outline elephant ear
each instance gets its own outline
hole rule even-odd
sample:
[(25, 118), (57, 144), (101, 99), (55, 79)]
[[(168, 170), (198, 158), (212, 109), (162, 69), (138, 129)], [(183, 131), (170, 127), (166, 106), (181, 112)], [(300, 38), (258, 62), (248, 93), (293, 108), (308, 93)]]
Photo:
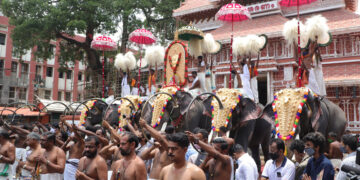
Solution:
[(191, 102), (193, 98), (192, 98), (191, 94), (190, 94), (187, 92), (181, 91), (177, 91), (176, 95), (178, 99), (176, 100), (178, 100), (178, 104), (180, 107), (180, 111), (181, 115), (184, 115), (186, 112), (187, 108)]
[(240, 102), (241, 114), (240, 122), (245, 122), (250, 120), (257, 119), (259, 116), (261, 112), (261, 109), (255, 102), (248, 98), (242, 98)]
[(322, 113), (321, 108), (321, 101), (319, 97), (318, 96), (314, 96), (313, 93), (309, 93), (306, 105), (308, 105), (305, 108), (307, 111), (304, 112), (310, 111), (310, 114), (308, 118), (307, 116), (308, 120), (310, 117), (311, 121), (311, 126), (316, 132), (318, 128), (318, 122), (320, 117)]
[(263, 119), (272, 124), (273, 125), (275, 125), (274, 119), (275, 120), (274, 112), (272, 107), (272, 103), (274, 103), (272, 102), (268, 104), (264, 107), (264, 108), (259, 118)]

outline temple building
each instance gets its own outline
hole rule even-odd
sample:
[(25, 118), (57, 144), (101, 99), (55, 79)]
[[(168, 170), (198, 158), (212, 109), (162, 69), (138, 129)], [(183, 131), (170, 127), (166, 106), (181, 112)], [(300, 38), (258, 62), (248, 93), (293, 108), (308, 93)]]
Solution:
[[(300, 6), (300, 19), (304, 23), (308, 17), (319, 14), (327, 18), (330, 30), (333, 40), (329, 46), (320, 48), (322, 58), (323, 70), (327, 92), (327, 98), (337, 104), (344, 110), (348, 123), (347, 129), (353, 132), (360, 132), (360, 38), (360, 16), (356, 13), (358, 2), (357, 0), (318, 0), (313, 3), (306, 5)], [(285, 22), (297, 17), (297, 7), (283, 7), (279, 5), (277, 0), (237, 0), (236, 2), (247, 7), (251, 14), (252, 19), (240, 22), (234, 22), (234, 37), (252, 34), (264, 34), (268, 36), (268, 43), (265, 49), (261, 53), (260, 57), (258, 82), (259, 96), (260, 102), (264, 105), (272, 101), (274, 92), (287, 87), (295, 87), (294, 72), (294, 68), (297, 64), (294, 58), (293, 47), (287, 44), (282, 35), (283, 26)], [(184, 23), (191, 23), (196, 27), (200, 29), (205, 33), (211, 33), (215, 39), (222, 43), (222, 49), (218, 54), (207, 56), (207, 60), (213, 60), (215, 66), (214, 71), (217, 88), (227, 87), (229, 76), (231, 26), (219, 21), (215, 20), (215, 15), (220, 8), (224, 5), (231, 2), (231, 0), (185, 0), (178, 9), (173, 10), (173, 16), (178, 20)], [(190, 61), (189, 68), (189, 72), (196, 70), (194, 61)], [(253, 61), (257, 58), (253, 56)]]

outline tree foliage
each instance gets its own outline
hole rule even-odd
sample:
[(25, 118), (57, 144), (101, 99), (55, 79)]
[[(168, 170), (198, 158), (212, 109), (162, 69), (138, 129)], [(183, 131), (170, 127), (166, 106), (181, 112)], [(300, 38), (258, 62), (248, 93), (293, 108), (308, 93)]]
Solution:
[[(90, 47), (94, 34), (99, 33), (115, 33), (119, 23), (122, 22), (121, 52), (125, 52), (129, 43), (128, 38), (130, 33), (137, 28), (145, 27), (153, 31), (156, 36), (160, 39), (160, 43), (173, 38), (172, 36), (175, 29), (175, 21), (172, 17), (172, 10), (178, 8), (181, 0), (2, 0), (1, 5), (1, 10), (10, 20), (10, 24), (15, 27), (12, 32), (12, 40), (17, 52), (23, 54), (29, 49), (37, 47), (36, 57), (47, 59), (53, 55), (51, 48), (51, 44), (55, 44), (57, 39), (61, 39), (61, 51), (58, 55), (61, 61), (60, 64), (65, 65), (67, 61), (72, 61), (81, 59), (86, 56), (87, 65), (93, 70), (98, 70), (101, 66), (98, 52)], [(87, 35), (83, 39), (73, 38), (76, 33)], [(144, 14), (146, 18), (145, 21), (140, 20), (137, 14)]]

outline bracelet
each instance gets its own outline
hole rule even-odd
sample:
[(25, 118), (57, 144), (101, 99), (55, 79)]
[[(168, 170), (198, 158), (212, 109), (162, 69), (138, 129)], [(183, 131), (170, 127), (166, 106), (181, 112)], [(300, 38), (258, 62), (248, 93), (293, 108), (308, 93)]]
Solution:
[(27, 168), (26, 167), (26, 164), (24, 164), (22, 168), (23, 169)]
[(48, 160), (47, 159), (46, 165), (49, 165), (50, 161)]
[(3, 155), (0, 155), (0, 161), (3, 157)]

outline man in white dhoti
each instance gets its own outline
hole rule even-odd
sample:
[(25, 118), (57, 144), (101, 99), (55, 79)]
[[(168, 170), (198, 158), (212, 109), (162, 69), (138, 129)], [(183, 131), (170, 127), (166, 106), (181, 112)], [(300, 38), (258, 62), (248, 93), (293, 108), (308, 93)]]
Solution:
[(66, 157), (64, 151), (60, 148), (56, 146), (55, 145), (56, 138), (55, 134), (50, 132), (45, 132), (41, 137), (41, 145), (45, 150), (45, 151), (42, 156), (38, 157), (36, 157), (36, 160), (40, 163), (40, 167), (41, 171), (40, 178), (42, 180), (63, 180), (63, 175), (65, 167)]
[(251, 61), (250, 70), (250, 85), (254, 98), (255, 103), (257, 103), (259, 102), (258, 85), (257, 77), (258, 75), (258, 70), (257, 70), (259, 62), (259, 55), (258, 58), (256, 62), (256, 64), (253, 60), (252, 62), (249, 58), (249, 61)]
[(0, 180), (5, 180), (12, 179), (13, 175), (12, 169), (12, 165), (15, 161), (15, 146), (9, 141), (10, 139), (9, 134), (6, 130), (2, 129), (0, 131)]
[(191, 87), (190, 86), (189, 91), (192, 95), (194, 97), (201, 94), (202, 93), (203, 93), (202, 89), (201, 88), (201, 83), (198, 76), (197, 77), (197, 72), (195, 71), (192, 72), (193, 81)]
[(304, 85), (312, 90), (315, 93), (320, 96), (326, 96), (326, 89), (323, 77), (322, 66), (321, 61), (321, 57), (316, 40), (315, 42), (311, 42), (310, 46), (308, 51), (303, 52), (303, 67), (309, 72), (308, 75), (308, 83)]
[(156, 93), (157, 89), (156, 85), (157, 71), (157, 64), (155, 64), (155, 70), (150, 68), (152, 67), (150, 65), (149, 68), (149, 72), (148, 83), (148, 87), (150, 95), (152, 95)]
[(241, 81), (243, 90), (243, 94), (244, 96), (249, 98), (253, 100), (254, 100), (254, 96), (252, 90), (251, 91), (250, 78), (250, 74), (249, 70), (248, 65), (249, 64), (245, 63), (246, 59), (244, 59), (243, 62), (239, 63), (242, 67), (242, 74), (240, 74)]
[(121, 78), (122, 76), (121, 89), (122, 87), (121, 92), (121, 97), (126, 97), (124, 96), (130, 95), (130, 84), (129, 86), (130, 78), (130, 74), (128, 69), (127, 72), (120, 73)]

